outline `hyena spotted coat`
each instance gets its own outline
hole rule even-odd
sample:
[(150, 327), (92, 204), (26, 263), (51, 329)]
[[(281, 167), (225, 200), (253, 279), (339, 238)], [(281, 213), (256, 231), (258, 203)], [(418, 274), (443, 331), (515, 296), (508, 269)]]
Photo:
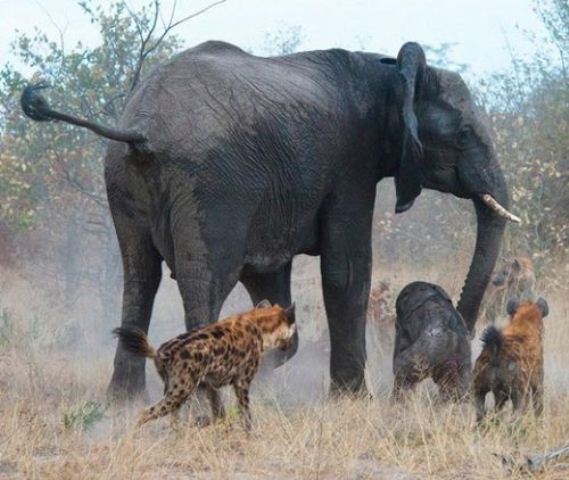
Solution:
[(249, 387), (258, 369), (262, 353), (270, 349), (278, 348), (285, 350), (290, 347), (295, 331), (295, 313), (294, 304), (286, 309), (276, 305), (272, 307), (268, 301), (263, 301), (254, 309), (207, 326), (181, 335), (164, 343), (156, 350), (149, 344), (146, 334), (141, 331), (119, 328), (113, 330), (126, 349), (135, 354), (154, 359), (157, 370), (165, 385), (165, 394), (163, 399), (142, 412), (137, 425), (141, 425), (151, 420), (170, 414), (175, 426), (179, 409), (200, 384), (206, 387), (214, 418), (224, 417), (225, 413), (217, 389), (226, 385), (232, 385), (238, 401), (240, 412), (244, 417), (246, 429), (251, 427), (251, 418), (249, 404)]
[(500, 410), (508, 400), (512, 401), (514, 410), (525, 409), (531, 396), (536, 415), (540, 415), (543, 408), (543, 386), (544, 370), (543, 347), (543, 318), (550, 312), (545, 299), (539, 298), (536, 303), (511, 300), (508, 304), (507, 311), (510, 316), (510, 324), (500, 330), (493, 326), (487, 328), (482, 337), (484, 347), (475, 364), (473, 375), (473, 386), (478, 422), (485, 416), (485, 397), (490, 392), (494, 393), (496, 410)]

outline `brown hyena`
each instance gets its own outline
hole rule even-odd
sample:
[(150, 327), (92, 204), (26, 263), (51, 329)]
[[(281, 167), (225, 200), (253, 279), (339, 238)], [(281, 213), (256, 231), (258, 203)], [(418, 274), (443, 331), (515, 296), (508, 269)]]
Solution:
[(181, 335), (164, 343), (156, 351), (148, 342), (146, 334), (141, 331), (122, 328), (116, 328), (114, 332), (127, 349), (136, 354), (154, 359), (157, 370), (165, 385), (165, 394), (163, 399), (142, 412), (138, 425), (171, 413), (174, 426), (177, 422), (178, 410), (200, 384), (205, 386), (215, 420), (222, 417), (225, 413), (217, 388), (232, 384), (238, 401), (240, 412), (244, 417), (246, 429), (250, 429), (251, 421), (249, 406), (249, 390), (251, 382), (258, 369), (262, 353), (270, 349), (279, 348), (283, 350), (289, 349), (296, 327), (295, 322), (294, 305), (284, 309), (278, 305), (273, 306), (267, 301), (263, 301), (254, 309), (207, 326)]
[(392, 290), (389, 283), (382, 281), (373, 286), (370, 291), (368, 303), (367, 318), (367, 324), (368, 352), (373, 355), (378, 355), (381, 357), (391, 350), (393, 344), (395, 320), (395, 312), (394, 303), (392, 297)]
[(396, 332), (393, 362), (393, 371), (395, 378), (393, 396), (399, 399), (405, 390), (411, 389), (419, 382), (430, 377), (438, 386), (443, 399), (463, 399), (468, 392), (471, 370), (471, 350), (469, 333), (462, 317), (454, 307), (450, 298), (443, 289), (436, 285), (425, 282), (413, 282), (405, 287), (400, 293), (396, 302)]
[(514, 298), (531, 301), (535, 300), (535, 291), (534, 293), (536, 279), (532, 260), (526, 256), (518, 256), (513, 258), (503, 259), (500, 265), (496, 270), (492, 277), (487, 290), (482, 307), (481, 319), (483, 324), (489, 324), (493, 325), (498, 317), (506, 310), (506, 304), (509, 299)]
[(478, 422), (485, 416), (485, 397), (490, 391), (494, 394), (496, 410), (500, 410), (511, 399), (514, 410), (526, 408), (531, 393), (535, 414), (540, 415), (543, 408), (543, 318), (548, 315), (549, 308), (545, 299), (539, 298), (536, 303), (528, 302), (520, 303), (514, 299), (507, 303), (507, 311), (510, 316), (510, 324), (500, 330), (493, 326), (488, 327), (483, 334), (482, 339), (484, 347), (475, 364), (473, 375), (473, 391), (476, 404)]
[(390, 285), (385, 282), (380, 282), (370, 290), (368, 305), (368, 323), (380, 326), (393, 325), (395, 316), (392, 311), (391, 302), (392, 295)]

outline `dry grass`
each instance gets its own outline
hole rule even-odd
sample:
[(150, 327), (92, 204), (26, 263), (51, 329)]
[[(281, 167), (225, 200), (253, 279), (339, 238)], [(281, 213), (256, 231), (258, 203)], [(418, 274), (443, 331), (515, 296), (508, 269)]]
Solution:
[[(521, 472), (508, 473), (497, 455), (539, 453), (569, 441), (569, 383), (565, 368), (569, 361), (569, 330), (565, 327), (569, 313), (569, 302), (553, 294), (548, 298), (552, 315), (546, 319), (546, 406), (543, 418), (536, 423), (531, 415), (518, 420), (507, 414), (483, 430), (476, 428), (472, 405), (439, 404), (430, 385), (425, 385), (404, 404), (391, 404), (388, 395), (391, 384), (391, 345), (370, 338), (370, 382), (376, 394), (374, 400), (360, 399), (329, 400), (325, 397), (327, 361), (325, 352), (303, 351), (294, 361), (257, 382), (252, 405), (256, 426), (251, 436), (244, 433), (233, 410), (226, 423), (200, 429), (189, 425), (181, 434), (171, 431), (168, 420), (159, 420), (137, 431), (131, 427), (140, 406), (99, 408), (96, 402), (103, 402), (112, 359), (112, 346), (61, 351), (55, 344), (46, 346), (44, 334), (33, 335), (34, 323), (22, 320), (16, 322), (0, 346), (0, 478), (76, 479), (106, 478), (119, 479), (196, 478), (213, 479), (309, 478), (318, 479), (347, 478), (394, 479), (417, 478), (449, 479), (528, 478)], [(535, 478), (554, 479), (569, 478), (568, 466), (555, 465)], [(454, 294), (458, 293), (454, 278), (435, 278), (429, 271), (421, 277), (439, 281)], [(153, 371), (149, 369), (151, 398), (159, 398), (160, 386)], [(412, 278), (402, 274), (395, 282), (397, 289)]]

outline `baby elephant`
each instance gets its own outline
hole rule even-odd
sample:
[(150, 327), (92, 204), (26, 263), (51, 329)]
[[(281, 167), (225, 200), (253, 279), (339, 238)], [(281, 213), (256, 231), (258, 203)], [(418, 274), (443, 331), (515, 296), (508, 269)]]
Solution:
[(549, 308), (545, 299), (539, 298), (536, 303), (510, 300), (507, 306), (507, 312), (510, 316), (510, 324), (500, 330), (492, 326), (487, 328), (482, 337), (484, 347), (475, 364), (473, 387), (477, 412), (477, 420), (481, 421), (485, 415), (485, 397), (490, 391), (494, 394), (496, 410), (500, 410), (508, 400), (512, 401), (514, 410), (526, 408), (531, 394), (535, 415), (540, 415), (543, 408), (543, 318), (548, 315)]
[(405, 287), (400, 293), (396, 302), (396, 332), (393, 368), (395, 379), (393, 396), (400, 399), (405, 390), (411, 389), (419, 382), (430, 376), (438, 386), (443, 399), (461, 399), (468, 393), (471, 370), (471, 350), (468, 330), (461, 316), (454, 307), (450, 298), (443, 289), (436, 285), (424, 282), (413, 282)]

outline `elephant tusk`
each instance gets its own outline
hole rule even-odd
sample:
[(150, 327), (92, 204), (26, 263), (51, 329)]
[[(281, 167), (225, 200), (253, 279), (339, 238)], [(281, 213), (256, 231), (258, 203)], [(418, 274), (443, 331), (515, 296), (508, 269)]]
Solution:
[(511, 213), (496, 201), (494, 197), (489, 194), (482, 194), (481, 198), (485, 205), (488, 207), (499, 216), (506, 219), (516, 223), (520, 223), (521, 219)]

